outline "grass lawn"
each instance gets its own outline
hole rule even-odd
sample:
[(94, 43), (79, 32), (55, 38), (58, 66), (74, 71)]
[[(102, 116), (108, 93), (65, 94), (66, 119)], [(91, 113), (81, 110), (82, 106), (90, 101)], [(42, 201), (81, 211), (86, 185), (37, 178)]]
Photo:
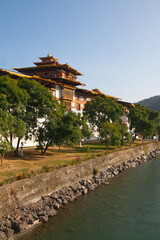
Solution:
[(82, 145), (82, 147), (77, 146), (73, 148), (65, 147), (61, 147), (60, 151), (58, 147), (49, 148), (45, 155), (41, 155), (41, 152), (32, 148), (24, 148), (24, 156), (15, 158), (11, 153), (6, 154), (2, 167), (0, 167), (0, 183), (3, 184), (14, 181), (18, 178), (23, 179), (21, 178), (31, 177), (45, 171), (53, 171), (53, 170), (64, 166), (68, 166), (72, 164), (77, 164), (81, 162), (89, 159), (94, 158), (108, 154), (109, 152), (116, 151), (127, 148), (133, 147), (137, 145), (142, 144), (142, 141), (137, 141), (131, 146), (128, 144), (122, 148), (118, 148), (114, 146), (107, 149), (105, 145), (103, 145), (98, 142), (86, 143)]

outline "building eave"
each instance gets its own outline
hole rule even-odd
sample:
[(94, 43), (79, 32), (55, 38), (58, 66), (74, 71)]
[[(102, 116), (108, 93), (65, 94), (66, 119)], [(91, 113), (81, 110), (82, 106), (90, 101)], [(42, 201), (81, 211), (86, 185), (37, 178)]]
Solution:
[(76, 91), (79, 92), (86, 94), (90, 94), (94, 96), (99, 96), (97, 95), (103, 96), (117, 100), (120, 100), (120, 98), (108, 95), (105, 94), (101, 92), (95, 92), (90, 90), (84, 89), (80, 89), (78, 87)]
[[(20, 78), (18, 79), (22, 78), (35, 79), (33, 80), (44, 82), (57, 84), (61, 84), (62, 83), (57, 83), (56, 81), (49, 79), (42, 78), (36, 75), (30, 76), (25, 74), (21, 74), (13, 71), (4, 69), (0, 69), (0, 75), (8, 75), (14, 78)], [(1, 74), (2, 73), (4, 74)]]
[(136, 106), (132, 103), (123, 101), (118, 101), (118, 103), (119, 103), (126, 107), (131, 108), (135, 107)]
[(39, 65), (35, 67), (31, 67), (19, 68), (12, 68), (15, 70), (19, 72), (22, 72), (23, 74), (24, 71), (27, 72), (25, 71), (29, 72), (33, 70), (36, 72), (37, 71), (39, 71), (39, 69), (43, 69), (41, 70), (47, 69), (45, 70), (51, 69), (55, 70), (56, 69), (62, 69), (72, 73), (77, 76), (78, 75), (84, 76), (82, 75), (84, 74), (82, 74), (75, 69), (66, 64), (54, 65), (50, 65), (52, 64), (47, 65), (47, 63), (44, 65)]

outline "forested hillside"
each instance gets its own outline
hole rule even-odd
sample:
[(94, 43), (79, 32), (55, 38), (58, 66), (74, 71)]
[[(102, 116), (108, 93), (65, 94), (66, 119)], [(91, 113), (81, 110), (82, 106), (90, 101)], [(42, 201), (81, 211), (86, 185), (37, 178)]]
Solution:
[(145, 106), (146, 107), (156, 111), (159, 111), (160, 113), (160, 95), (156, 95), (158, 96), (151, 97), (138, 102), (139, 103)]

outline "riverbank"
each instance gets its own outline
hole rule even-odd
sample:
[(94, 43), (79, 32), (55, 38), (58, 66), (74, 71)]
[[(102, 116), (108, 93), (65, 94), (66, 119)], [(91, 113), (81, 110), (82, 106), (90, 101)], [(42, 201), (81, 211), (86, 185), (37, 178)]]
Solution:
[[(107, 156), (88, 161), (76, 166), (72, 166), (63, 169), (63, 175), (61, 171), (54, 173), (42, 174), (41, 178), (42, 182), (38, 182), (43, 186), (49, 181), (46, 181), (50, 179), (50, 183), (47, 188), (41, 191), (38, 196), (37, 187), (40, 191), (41, 187), (35, 186), (30, 193), (28, 191), (28, 204), (22, 204), (22, 200), (20, 203), (20, 192), (22, 195), (25, 191), (25, 196), (21, 196), (21, 200), (25, 197), (28, 189), (24, 187), (31, 185), (31, 179), (23, 180), (19, 182), (21, 191), (18, 193), (13, 187), (16, 183), (11, 184), (12, 186), (12, 191), (10, 203), (14, 200), (17, 205), (19, 204), (16, 209), (2, 218), (0, 227), (1, 231), (2, 239), (6, 239), (14, 235), (12, 233), (19, 233), (25, 231), (34, 225), (40, 222), (44, 222), (48, 221), (48, 217), (54, 216), (60, 207), (78, 198), (83, 194), (87, 194), (88, 191), (93, 191), (100, 183), (107, 184), (110, 179), (130, 167), (135, 167), (156, 157), (159, 153), (158, 143), (152, 142), (139, 147), (135, 147), (134, 149), (129, 149), (109, 154)], [(59, 182), (56, 182), (56, 185), (52, 185), (53, 180), (59, 179)], [(35, 180), (38, 185), (37, 179), (33, 179), (32, 186)], [(40, 195), (40, 199), (37, 202), (35, 197), (38, 198)], [(11, 186), (8, 186), (8, 191), (10, 188)], [(2, 211), (2, 204), (1, 206), (1, 213)], [(51, 190), (51, 184), (52, 186), (52, 193)], [(2, 193), (2, 187), (0, 191)]]

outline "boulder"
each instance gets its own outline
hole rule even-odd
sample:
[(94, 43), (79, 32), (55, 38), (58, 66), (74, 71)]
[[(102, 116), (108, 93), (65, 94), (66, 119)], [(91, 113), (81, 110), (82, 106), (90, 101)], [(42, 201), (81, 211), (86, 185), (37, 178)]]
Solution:
[(14, 230), (10, 228), (6, 228), (8, 229), (5, 229), (5, 233), (8, 239), (9, 238), (10, 239), (13, 235), (14, 234)]
[(87, 188), (83, 188), (82, 194), (84, 195), (87, 194), (88, 190)]
[(60, 204), (62, 204), (62, 199), (60, 198), (59, 197), (56, 201)]
[(88, 191), (94, 191), (95, 187), (94, 188), (94, 184), (89, 184), (85, 187), (87, 187)]
[(68, 202), (72, 202), (74, 199), (72, 197), (68, 196), (65, 197), (65, 198)]
[(101, 183), (107, 185), (110, 183), (106, 180), (105, 180)]
[(40, 217), (41, 216), (45, 216), (46, 214), (46, 212), (44, 211), (40, 211), (36, 214)]
[(75, 192), (75, 199), (79, 198), (82, 194), (79, 190), (76, 194)]
[(56, 200), (57, 199), (59, 198), (59, 195), (54, 193), (50, 195), (51, 198)]
[(57, 211), (53, 209), (48, 212), (47, 213), (48, 217), (51, 217), (56, 215), (57, 213)]
[(33, 224), (34, 223), (34, 219), (32, 215), (31, 214), (27, 217), (29, 218), (28, 223), (29, 224)]
[(5, 229), (4, 224), (5, 226), (5, 221), (1, 220), (0, 221), (0, 231), (3, 231)]
[(35, 211), (34, 213), (33, 211), (32, 216), (34, 219), (34, 220), (38, 220), (39, 219)]
[(11, 228), (12, 225), (9, 219), (6, 219), (5, 221), (5, 225), (7, 228)]
[(40, 216), (39, 221), (42, 222), (47, 222), (48, 220), (48, 216), (47, 215), (45, 216)]
[(68, 202), (66, 199), (63, 199), (62, 202), (62, 204), (66, 205)]
[(20, 232), (23, 232), (29, 228), (29, 226), (25, 221), (21, 223), (19, 223), (19, 228)]
[(0, 240), (7, 240), (7, 238), (6, 234), (2, 231), (0, 231)]
[(53, 205), (53, 206), (57, 211), (60, 207), (60, 204), (59, 203), (55, 201)]
[(12, 228), (14, 231), (14, 233), (19, 233), (21, 231), (20, 226), (20, 224), (19, 223), (14, 221), (13, 223), (12, 221)]

